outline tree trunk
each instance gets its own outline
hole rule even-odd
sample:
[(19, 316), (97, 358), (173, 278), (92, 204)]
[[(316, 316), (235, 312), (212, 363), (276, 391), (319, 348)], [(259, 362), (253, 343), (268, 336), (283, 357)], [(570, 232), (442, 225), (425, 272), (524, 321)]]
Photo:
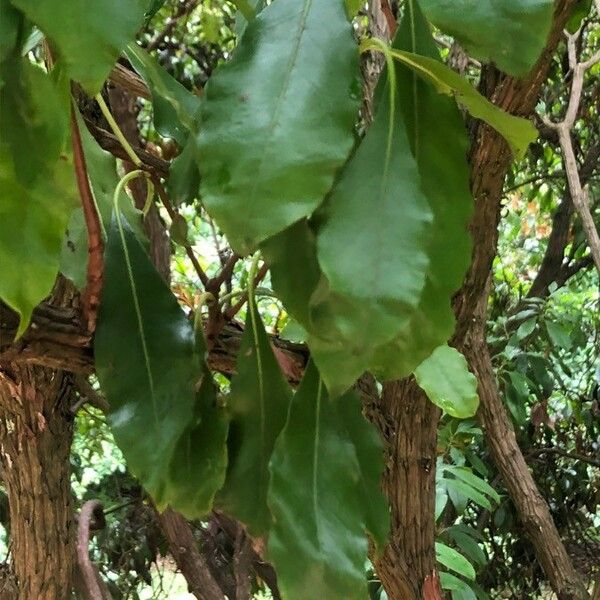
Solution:
[(390, 600), (439, 600), (443, 598), (436, 575), (435, 543), (435, 477), (437, 430), (440, 413), (439, 409), (431, 403), (412, 378), (385, 384), (383, 388), (382, 403), (389, 422), (396, 424), (393, 435), (389, 437), (390, 455), (383, 485), (390, 503), (391, 515), (391, 533), (389, 542), (382, 556), (375, 559), (377, 572)]
[(546, 502), (540, 493), (517, 442), (516, 436), (499, 392), (489, 350), (484, 337), (485, 317), (485, 307), (482, 303), (474, 320), (475, 324), (462, 349), (478, 379), (478, 389), (480, 400), (478, 419), (484, 430), (490, 452), (504, 482), (538, 560), (559, 600), (587, 600), (589, 596), (582, 578), (575, 570), (563, 544)]
[(69, 598), (74, 564), (74, 525), (70, 476), (70, 449), (73, 435), (72, 394), (71, 376), (49, 368), (16, 363), (11, 369), (0, 373), (0, 460), (2, 467), (2, 477), (9, 500), (11, 529), (10, 534), (12, 567), (17, 580), (18, 592), (14, 600), (63, 600)]

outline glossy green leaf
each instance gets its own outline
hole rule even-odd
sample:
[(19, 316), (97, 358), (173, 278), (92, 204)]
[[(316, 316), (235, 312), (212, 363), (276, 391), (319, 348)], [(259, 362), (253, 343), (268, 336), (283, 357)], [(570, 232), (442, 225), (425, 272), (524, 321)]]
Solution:
[(381, 481), (384, 469), (384, 451), (382, 442), (374, 427), (364, 417), (362, 411), (362, 401), (355, 391), (351, 391), (336, 401), (338, 413), (346, 429), (347, 434), (354, 447), (360, 471), (359, 473), (360, 501), (367, 530), (374, 540), (378, 551), (382, 551), (389, 534), (389, 506), (381, 488)]
[(330, 399), (312, 361), (307, 368), (302, 382), (293, 399), (286, 427), (277, 441), (271, 462), (271, 482), (269, 492), (269, 504), (273, 513), (273, 524), (269, 539), (268, 555), (277, 570), (279, 587), (283, 597), (289, 600), (305, 600), (308, 590), (313, 598), (343, 598), (349, 600), (366, 600), (368, 596), (364, 571), (367, 548), (358, 500), (360, 492), (357, 488), (358, 470), (353, 447), (340, 420), (336, 406)]
[(550, 28), (554, 3), (552, 0), (418, 0), (421, 7), (430, 21), (445, 32), (451, 35), (472, 55), (486, 62), (493, 62), (501, 69), (511, 74), (520, 76), (526, 74), (536, 61), (545, 45)]
[(501, 134), (506, 140), (517, 160), (523, 157), (530, 143), (536, 139), (538, 134), (537, 130), (531, 122), (525, 119), (511, 115), (493, 104), (478, 92), (466, 79), (438, 60), (404, 51), (395, 51), (394, 57), (414, 70), (419, 76), (433, 84), (440, 93), (452, 96), (469, 111), (471, 115), (484, 121)]
[(457, 418), (466, 418), (472, 416), (476, 413), (479, 403), (479, 398), (477, 392), (477, 379), (469, 370), (467, 362), (463, 355), (453, 348), (445, 345), (439, 347), (424, 361), (415, 369), (414, 374), (419, 386), (424, 390), (431, 401), (450, 415)]
[(81, 0), (66, 2), (59, 0), (11, 0), (12, 4), (18, 8), (49, 37), (60, 61), (64, 64), (70, 77), (80, 83), (92, 95), (98, 93), (121, 52), (143, 24), (146, 0), (132, 0), (125, 2), (118, 0), (95, 0), (93, 5)]
[(452, 474), (456, 477), (460, 479), (473, 488), (483, 493), (492, 498), (495, 502), (500, 503), (500, 497), (494, 488), (489, 485), (485, 480), (477, 476), (467, 467), (455, 466), (446, 466), (445, 471)]
[(215, 495), (224, 483), (227, 464), (227, 444), (228, 420), (224, 408), (218, 404), (215, 386), (210, 373), (206, 370), (197, 396), (195, 410), (195, 422), (178, 442), (175, 448), (168, 473), (168, 481), (164, 495), (164, 502), (190, 519), (197, 519), (206, 516), (212, 508)]
[(479, 598), (466, 582), (455, 576), (450, 573), (444, 572), (439, 572), (440, 582), (442, 589), (451, 591), (452, 600), (483, 600), (484, 596)]
[[(417, 308), (413, 313), (410, 324), (396, 339), (377, 350), (370, 368), (383, 379), (396, 379), (408, 375), (438, 346), (447, 342), (454, 329), (454, 317), (450, 299), (461, 284), (470, 259), (470, 239), (465, 233), (472, 210), (472, 199), (469, 187), (469, 172), (466, 158), (469, 145), (463, 120), (453, 99), (436, 93), (432, 86), (417, 76), (414, 71), (400, 64), (396, 64), (397, 96), (404, 115), (411, 150), (416, 160), (424, 192), (433, 213), (433, 233), (427, 246), (429, 262), (425, 287)], [(439, 59), (439, 54), (427, 23), (413, 1), (405, 4), (405, 15), (395, 39), (393, 48)]]
[(231, 391), (228, 401), (231, 418), (229, 438), (229, 464), (225, 484), (219, 496), (219, 503), (226, 510), (246, 524), (253, 535), (262, 535), (268, 531), (272, 519), (267, 504), (269, 476), (268, 467), (275, 441), (284, 426), (291, 395), (291, 391), (281, 372), (255, 305), (251, 306), (248, 311), (237, 363), (237, 373), (231, 383)]
[[(90, 186), (101, 220), (103, 236), (106, 240), (106, 232), (110, 226), (113, 203), (113, 195), (118, 183), (117, 164), (114, 156), (101, 148), (89, 132), (82, 119), (78, 118), (80, 132)], [(81, 207), (72, 210), (63, 243), (60, 261), (60, 272), (71, 280), (79, 290), (85, 288), (88, 257), (88, 243), (87, 230)], [(149, 244), (143, 227), (141, 211), (135, 208), (131, 199), (123, 191), (119, 204), (122, 212), (135, 234), (138, 240), (145, 248)]]
[(216, 220), (238, 253), (247, 254), (261, 242), (309, 215), (318, 207), (332, 184), (335, 172), (343, 164), (353, 144), (353, 126), (357, 114), (360, 92), (357, 84), (358, 56), (355, 41), (342, 3), (329, 0), (279, 0), (268, 6), (248, 25), (231, 61), (222, 65), (207, 84), (199, 142), (202, 199), (207, 210)]
[(489, 499), (482, 493), (460, 479), (453, 479), (447, 478), (445, 481), (446, 487), (454, 505), (458, 513), (463, 513), (469, 500), (488, 510), (492, 510), (492, 505)]
[[(481, 547), (474, 538), (462, 529), (460, 525), (447, 528), (446, 532), (464, 554), (474, 563), (483, 566), (487, 563), (487, 559)], [(469, 530), (465, 526), (461, 526)]]
[(0, 297), (21, 316), (18, 335), (23, 333), (29, 322), (34, 307), (50, 293), (57, 275), (63, 237), (69, 213), (76, 201), (75, 183), (68, 142), (68, 98), (48, 75), (25, 60), (13, 58), (1, 65), (0, 78), (6, 82), (0, 89), (0, 242)]
[(440, 542), (435, 543), (437, 561), (449, 569), (471, 580), (474, 580), (476, 575), (472, 565), (467, 559), (455, 550)]
[(105, 255), (104, 285), (95, 338), (94, 354), (98, 379), (110, 405), (108, 420), (117, 443), (123, 452), (129, 468), (160, 505), (166, 500), (164, 493), (176, 445), (188, 428), (194, 425), (195, 386), (202, 374), (201, 360), (194, 348), (194, 329), (168, 286), (152, 265), (148, 256), (122, 216), (122, 229), (115, 214), (110, 226)]
[(126, 54), (133, 67), (146, 82), (151, 91), (153, 100), (154, 122), (156, 129), (161, 136), (175, 139), (179, 145), (183, 146), (190, 131), (195, 133), (197, 126), (197, 118), (200, 106), (200, 98), (189, 91), (166, 71), (153, 57), (137, 44), (133, 43), (127, 46)]
[(315, 330), (309, 341), (309, 346), (329, 391), (334, 394), (345, 390), (370, 366), (375, 348), (389, 342), (408, 326), (423, 290), (428, 263), (427, 248), (431, 214), (428, 202), (423, 192), (416, 162), (411, 152), (406, 129), (399, 106), (394, 107), (392, 123), (386, 86), (385, 98), (377, 112), (374, 122), (343, 171), (318, 217), (317, 250), (319, 264), (326, 277), (313, 295), (311, 315)]

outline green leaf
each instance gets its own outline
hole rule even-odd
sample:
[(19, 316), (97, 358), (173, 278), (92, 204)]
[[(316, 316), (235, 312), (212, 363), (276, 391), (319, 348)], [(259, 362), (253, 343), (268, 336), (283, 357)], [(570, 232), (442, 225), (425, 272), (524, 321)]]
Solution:
[(457, 545), (464, 554), (473, 562), (483, 567), (488, 562), (485, 554), (475, 539), (470, 535), (458, 528), (450, 527), (445, 531)]
[(360, 470), (359, 484), (360, 488), (360, 500), (366, 526), (376, 545), (378, 551), (382, 552), (389, 535), (389, 508), (388, 503), (381, 490), (381, 481), (384, 468), (384, 454), (383, 445), (379, 436), (372, 425), (363, 416), (361, 399), (353, 390), (336, 401), (340, 417), (346, 429), (348, 437), (353, 444)]
[[(11, 54), (17, 43), (17, 39), (21, 22), (21, 15), (13, 8), (8, 0), (0, 0), (0, 15), (2, 15), (0, 19), (0, 64)], [(2, 77), (0, 77), (0, 88), (2, 84)]]
[(440, 542), (435, 542), (436, 554), (436, 560), (447, 568), (471, 580), (474, 580), (476, 576), (474, 568), (467, 559), (455, 550)]
[(286, 427), (277, 441), (271, 462), (271, 481), (269, 491), (269, 502), (274, 518), (269, 540), (268, 555), (277, 570), (279, 586), (283, 596), (289, 600), (303, 600), (310, 589), (310, 596), (316, 598), (337, 598), (366, 600), (368, 596), (364, 571), (367, 548), (358, 500), (356, 459), (352, 445), (348, 440), (334, 403), (329, 398), (312, 361), (307, 368), (302, 382), (293, 399)]
[(49, 37), (60, 61), (64, 64), (70, 77), (80, 83), (91, 96), (98, 93), (120, 54), (128, 42), (132, 40), (143, 23), (146, 2), (142, 0), (132, 0), (125, 2), (118, 0), (97, 0), (91, 5), (83, 0), (64, 2), (60, 0), (11, 0), (12, 4), (18, 8)]
[(365, 6), (366, 0), (344, 0), (345, 2), (346, 10), (348, 15), (351, 19), (357, 16), (358, 12)]
[(189, 519), (198, 519), (207, 515), (212, 508), (215, 495), (224, 483), (227, 464), (227, 444), (228, 421), (224, 408), (218, 405), (214, 382), (210, 373), (206, 370), (197, 396), (195, 410), (195, 422), (178, 442), (173, 454), (168, 475), (168, 481), (164, 497), (171, 507), (185, 515)]
[(534, 331), (536, 324), (536, 318), (532, 318), (527, 320), (520, 325), (516, 332), (517, 340), (521, 341), (529, 336)]
[(326, 277), (312, 296), (311, 318), (315, 326), (309, 341), (312, 354), (330, 393), (338, 393), (345, 390), (370, 366), (375, 348), (389, 342), (408, 327), (423, 290), (428, 263), (426, 253), (431, 215), (427, 199), (423, 194), (416, 162), (411, 152), (406, 129), (399, 107), (395, 106), (391, 117), (388, 84), (373, 124), (343, 171), (318, 217), (317, 244), (319, 264)]
[(550, 28), (554, 3), (552, 0), (503, 0), (499, 2), (492, 0), (417, 0), (430, 21), (446, 33), (451, 35), (472, 55), (486, 62), (493, 62), (501, 69), (511, 74), (519, 76), (525, 75), (537, 59), (545, 45)]
[[(113, 195), (118, 183), (117, 164), (114, 156), (100, 147), (85, 125), (82, 119), (78, 117), (79, 128), (90, 186), (100, 218), (103, 231), (103, 236), (106, 241), (106, 232), (110, 227), (113, 203)], [(60, 272), (71, 280), (79, 290), (85, 288), (88, 257), (88, 244), (87, 229), (81, 207), (71, 213), (63, 243), (60, 261)], [(124, 191), (120, 198), (119, 205), (123, 214), (134, 232), (138, 240), (144, 247), (148, 247), (148, 240), (143, 227), (141, 211), (135, 208), (131, 200)]]
[(457, 466), (446, 466), (445, 471), (451, 473), (472, 487), (491, 497), (496, 503), (500, 503), (500, 497), (494, 488), (489, 485), (485, 480), (473, 474), (469, 468)]
[(426, 393), (429, 399), (436, 405), (452, 416), (458, 418), (466, 418), (472, 416), (476, 413), (479, 403), (477, 391), (477, 378), (468, 370), (468, 364), (463, 355), (453, 348), (444, 345), (437, 348), (432, 355), (420, 364), (414, 372), (415, 377), (419, 385)]
[(218, 499), (224, 509), (246, 524), (253, 535), (263, 535), (270, 529), (271, 517), (267, 502), (269, 475), (268, 466), (276, 439), (284, 426), (291, 396), (291, 391), (281, 372), (255, 305), (251, 304), (248, 311), (237, 363), (237, 374), (231, 382), (231, 391), (228, 402), (231, 416), (229, 439), (229, 466), (225, 483)]
[(197, 142), (194, 136), (189, 136), (180, 154), (172, 161), (169, 176), (166, 183), (169, 196), (175, 205), (190, 204), (198, 195), (200, 180), (198, 166)]
[(572, 344), (570, 336), (565, 327), (558, 323), (552, 321), (546, 320), (545, 325), (549, 336), (553, 344), (558, 347), (566, 350), (570, 348)]
[(194, 350), (194, 334), (192, 326), (168, 286), (152, 265), (146, 253), (123, 217), (115, 214), (109, 231), (105, 255), (104, 285), (94, 344), (96, 369), (101, 386), (110, 404), (108, 420), (116, 441), (123, 453), (132, 472), (160, 505), (166, 504), (165, 489), (176, 445), (187, 429), (195, 424), (194, 411), (196, 399), (195, 386), (202, 373), (201, 359)]
[[(464, 511), (466, 500), (470, 500), (488, 510), (492, 510), (492, 506), (491, 503), (486, 496), (471, 486), (461, 480), (448, 478), (444, 481), (449, 492), (453, 491), (458, 494), (458, 504), (453, 497), (452, 501), (459, 513), (465, 512)], [(465, 498), (460, 498), (461, 496)]]
[(442, 589), (451, 591), (452, 600), (477, 600), (477, 596), (467, 583), (452, 574), (445, 572), (440, 572), (440, 581)]
[(75, 205), (76, 194), (73, 170), (68, 143), (68, 96), (42, 70), (19, 58), (14, 58), (1, 65), (0, 78), (6, 82), (0, 90), (0, 261), (2, 273), (0, 277), (0, 297), (21, 316), (18, 335), (22, 334), (28, 325), (34, 307), (50, 293), (57, 276), (63, 236), (71, 207)]
[(471, 115), (484, 121), (504, 137), (508, 143), (516, 159), (523, 158), (530, 143), (536, 139), (538, 134), (537, 130), (531, 122), (525, 119), (511, 115), (493, 104), (478, 92), (466, 79), (438, 60), (404, 51), (394, 51), (394, 57), (414, 70), (419, 76), (433, 84), (439, 93), (452, 96), (469, 111)]
[[(412, 315), (410, 325), (394, 340), (376, 351), (371, 370), (383, 379), (396, 379), (408, 375), (440, 345), (446, 343), (453, 332), (455, 323), (450, 300), (462, 282), (471, 257), (469, 236), (465, 235), (472, 210), (473, 204), (469, 187), (469, 171), (466, 159), (469, 145), (463, 120), (454, 100), (438, 93), (411, 69), (399, 63), (396, 67), (397, 96), (404, 115), (411, 150), (416, 160), (424, 192), (433, 214), (433, 231), (426, 249), (429, 260), (426, 283), (417, 308)], [(439, 59), (439, 54), (428, 25), (414, 2), (405, 3), (405, 15), (395, 39), (393, 48)]]
[(152, 93), (155, 128), (161, 136), (175, 139), (180, 146), (184, 146), (189, 132), (196, 132), (198, 115), (201, 101), (198, 97), (188, 90), (168, 73), (155, 59), (136, 43), (130, 43), (125, 52), (133, 67), (146, 82)]
[(202, 113), (203, 126), (199, 138), (202, 201), (227, 236), (234, 250), (246, 255), (261, 242), (290, 226), (316, 209), (331, 186), (336, 170), (343, 164), (353, 144), (353, 127), (358, 108), (359, 92), (357, 83), (358, 55), (351, 26), (346, 17), (343, 3), (329, 0), (280, 0), (269, 5), (248, 25), (231, 61), (221, 66), (208, 83)]

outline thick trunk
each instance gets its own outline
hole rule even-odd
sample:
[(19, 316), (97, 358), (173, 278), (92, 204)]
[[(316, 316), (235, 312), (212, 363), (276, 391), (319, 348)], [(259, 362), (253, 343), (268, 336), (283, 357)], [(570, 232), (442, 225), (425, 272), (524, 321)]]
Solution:
[(391, 533), (389, 542), (382, 556), (376, 559), (376, 569), (390, 600), (437, 600), (443, 598), (437, 584), (435, 553), (435, 475), (437, 428), (440, 412), (427, 398), (413, 379), (386, 383), (383, 388), (382, 404), (389, 421), (395, 424), (393, 434), (389, 439), (389, 458), (383, 486), (389, 499), (391, 512)]
[(61, 600), (69, 598), (74, 564), (74, 527), (69, 460), (73, 429), (71, 376), (48, 368), (22, 364), (0, 374), (0, 432), (2, 476), (10, 506), (10, 531), (12, 566), (17, 580), (18, 592), (15, 600)]

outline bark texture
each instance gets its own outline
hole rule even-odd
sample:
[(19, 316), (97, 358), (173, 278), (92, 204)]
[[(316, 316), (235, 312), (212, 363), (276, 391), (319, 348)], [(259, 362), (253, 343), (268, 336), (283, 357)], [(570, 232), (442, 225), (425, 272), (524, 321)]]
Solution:
[(73, 430), (73, 417), (70, 409), (73, 399), (71, 376), (48, 368), (26, 365), (15, 365), (11, 372), (0, 372), (0, 428), (2, 477), (9, 500), (11, 530), (10, 534), (12, 563), (18, 590), (15, 600), (63, 600), (69, 598), (74, 564), (74, 526), (70, 474), (70, 452)]

